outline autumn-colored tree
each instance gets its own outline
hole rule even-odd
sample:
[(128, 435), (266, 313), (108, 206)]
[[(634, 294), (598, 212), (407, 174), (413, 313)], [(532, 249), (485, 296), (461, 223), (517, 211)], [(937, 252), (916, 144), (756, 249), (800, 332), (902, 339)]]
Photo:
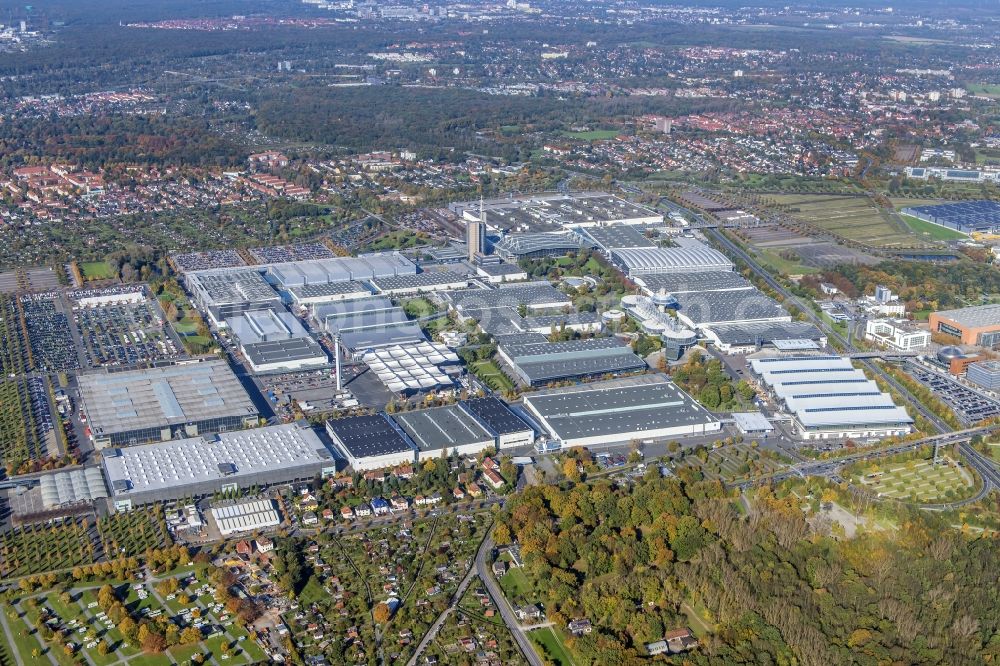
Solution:
[(373, 617), (375, 621), (380, 624), (386, 623), (391, 618), (391, 611), (388, 605), (384, 603), (378, 603), (373, 610)]

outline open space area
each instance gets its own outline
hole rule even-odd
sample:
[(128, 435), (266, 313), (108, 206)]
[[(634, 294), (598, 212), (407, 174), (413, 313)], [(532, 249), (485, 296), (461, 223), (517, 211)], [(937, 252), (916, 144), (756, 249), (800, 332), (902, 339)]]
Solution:
[(972, 494), (975, 487), (974, 479), (969, 471), (950, 457), (943, 455), (936, 465), (933, 460), (913, 460), (872, 469), (861, 476), (860, 481), (862, 485), (880, 496), (904, 501), (924, 503), (941, 503), (960, 500)]

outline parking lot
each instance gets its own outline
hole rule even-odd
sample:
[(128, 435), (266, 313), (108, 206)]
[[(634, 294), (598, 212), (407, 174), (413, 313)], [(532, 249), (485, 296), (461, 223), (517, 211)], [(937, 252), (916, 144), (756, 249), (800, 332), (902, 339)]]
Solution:
[(46, 371), (54, 371), (78, 369), (80, 364), (65, 307), (56, 294), (40, 294), (22, 297), (20, 301), (35, 369)]
[(87, 363), (92, 367), (132, 365), (146, 362), (176, 358), (180, 356), (179, 346), (164, 329), (162, 317), (149, 302), (112, 304), (100, 307), (79, 308), (74, 310), (73, 317), (79, 331)]
[(905, 369), (912, 377), (929, 388), (943, 401), (951, 408), (962, 422), (967, 425), (1000, 415), (1000, 403), (988, 398), (948, 377), (930, 370), (925, 369), (913, 363), (909, 363)]

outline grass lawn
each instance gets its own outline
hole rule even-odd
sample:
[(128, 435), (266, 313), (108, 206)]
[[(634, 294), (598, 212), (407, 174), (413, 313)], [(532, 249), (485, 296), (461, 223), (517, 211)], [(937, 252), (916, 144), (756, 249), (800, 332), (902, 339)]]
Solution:
[(1000, 98), (1000, 85), (981, 83), (977, 83), (975, 84), (971, 84), (966, 87), (967, 91), (972, 94), (996, 98)]
[(578, 132), (563, 131), (562, 135), (569, 138), (592, 141), (597, 140), (606, 140), (615, 138), (621, 133), (617, 130), (590, 130), (592, 131)]
[(934, 240), (944, 241), (953, 240), (961, 240), (968, 239), (967, 235), (949, 228), (921, 220), (910, 215), (899, 215), (904, 221), (913, 231), (919, 235), (928, 237)]
[(751, 252), (755, 254), (760, 262), (769, 266), (772, 270), (784, 275), (805, 274), (809, 274), (819, 272), (819, 269), (796, 262), (788, 260), (780, 256), (775, 252), (755, 247), (751, 247)]
[(913, 231), (888, 215), (866, 196), (806, 195), (772, 195), (768, 198), (785, 207), (788, 214), (808, 224), (840, 237), (860, 242), (875, 247), (909, 246), (914, 242)]
[(528, 636), (542, 657), (546, 659), (547, 663), (551, 663), (557, 666), (574, 666), (574, 663), (562, 642), (551, 627), (528, 632)]
[(196, 643), (197, 644), (183, 646), (179, 645), (168, 650), (168, 652), (175, 662), (179, 664), (184, 664), (188, 663), (193, 655), (201, 651), (202, 647), (200, 643)]
[(494, 390), (501, 391), (514, 390), (514, 385), (511, 381), (497, 366), (493, 361), (487, 360), (475, 363), (472, 367), (472, 372)]
[(165, 654), (148, 654), (144, 653), (127, 659), (129, 666), (171, 666), (172, 663), (169, 657)]
[(413, 298), (403, 303), (402, 307), (410, 317), (419, 318), (435, 314), (437, 311), (433, 304), (424, 298)]
[(105, 280), (115, 278), (116, 274), (108, 263), (101, 261), (97, 262), (84, 262), (78, 265), (85, 280)]
[(517, 567), (513, 567), (503, 576), (498, 580), (505, 594), (514, 604), (514, 600), (526, 600), (530, 592), (530, 586), (527, 578), (521, 569)]

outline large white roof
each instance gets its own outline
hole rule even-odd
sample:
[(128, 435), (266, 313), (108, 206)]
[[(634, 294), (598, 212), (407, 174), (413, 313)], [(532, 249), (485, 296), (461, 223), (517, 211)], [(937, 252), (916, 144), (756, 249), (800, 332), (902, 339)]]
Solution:
[(628, 272), (648, 273), (684, 271), (732, 270), (734, 264), (720, 252), (698, 241), (690, 239), (677, 239), (678, 247), (660, 248), (629, 248), (615, 249), (611, 253), (616, 262)]

